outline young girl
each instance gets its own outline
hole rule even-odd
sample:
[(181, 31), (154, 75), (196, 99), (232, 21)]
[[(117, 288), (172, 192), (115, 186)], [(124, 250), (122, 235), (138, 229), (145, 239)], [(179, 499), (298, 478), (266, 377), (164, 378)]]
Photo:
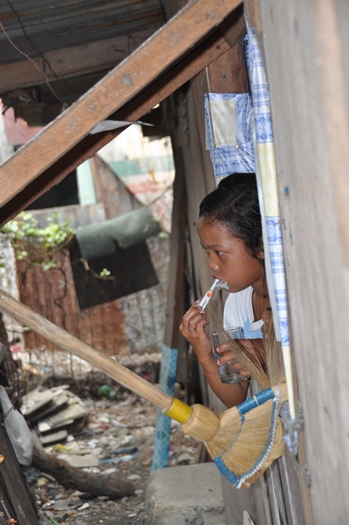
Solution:
[[(240, 341), (246, 352), (258, 358), (260, 364), (265, 365), (265, 350), (263, 340), (263, 324), (269, 320), (270, 305), (268, 299), (268, 293), (265, 275), (261, 219), (255, 173), (236, 173), (223, 179), (215, 190), (201, 201), (197, 230), (202, 246), (208, 257), (208, 265), (214, 279), (218, 279), (226, 282), (230, 293), (224, 308), (223, 324), (225, 329), (235, 326), (243, 326), (245, 339)], [(206, 312), (202, 312), (198, 300), (184, 315), (180, 328), (181, 333), (191, 345), (202, 367), (209, 384), (215, 393), (228, 408), (235, 406), (245, 400), (249, 383), (245, 381), (234, 384), (222, 384), (217, 366), (237, 357), (232, 353), (225, 355), (217, 362), (211, 347), (210, 337), (206, 327), (208, 323)], [(251, 374), (245, 369), (243, 364), (238, 362), (235, 366), (245, 378)]]

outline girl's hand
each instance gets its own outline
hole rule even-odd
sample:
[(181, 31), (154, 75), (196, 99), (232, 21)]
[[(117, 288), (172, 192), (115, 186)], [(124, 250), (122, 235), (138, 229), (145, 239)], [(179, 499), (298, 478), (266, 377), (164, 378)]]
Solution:
[(220, 366), (227, 363), (232, 361), (231, 364), (238, 374), (239, 373), (243, 377), (250, 377), (251, 375), (250, 373), (241, 362), (236, 355), (231, 349), (229, 343), (222, 343), (217, 349), (217, 365)]
[[(222, 383), (214, 354), (212, 350), (211, 341), (206, 328), (208, 324), (206, 314), (199, 305), (199, 301), (196, 301), (183, 317), (182, 322), (179, 328), (180, 332), (191, 345), (199, 361), (210, 387), (217, 396), (228, 408), (240, 404), (246, 397), (248, 386), (248, 381), (234, 384), (226, 384)], [(248, 377), (248, 372), (245, 373)]]
[(208, 323), (206, 313), (201, 311), (202, 309), (199, 305), (199, 301), (196, 301), (186, 313), (183, 317), (182, 322), (179, 328), (180, 332), (191, 345), (199, 358), (208, 354), (211, 353), (211, 344), (210, 339), (205, 327)]

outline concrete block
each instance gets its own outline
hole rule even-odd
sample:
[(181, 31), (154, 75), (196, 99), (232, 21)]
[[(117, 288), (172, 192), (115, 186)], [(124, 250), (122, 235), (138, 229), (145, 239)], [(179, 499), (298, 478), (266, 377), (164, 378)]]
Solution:
[(151, 474), (148, 481), (146, 495), (146, 525), (225, 525), (224, 503), (221, 480), (221, 476), (217, 467), (212, 463), (203, 463), (198, 465), (179, 466), (160, 469)]

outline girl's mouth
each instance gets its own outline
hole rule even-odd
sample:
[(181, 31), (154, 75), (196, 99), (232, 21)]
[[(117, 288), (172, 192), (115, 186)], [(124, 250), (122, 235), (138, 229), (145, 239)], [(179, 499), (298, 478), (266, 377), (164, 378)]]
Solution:
[(222, 280), (219, 280), (216, 286), (217, 286), (218, 289), (225, 289), (229, 291), (229, 286), (227, 282)]

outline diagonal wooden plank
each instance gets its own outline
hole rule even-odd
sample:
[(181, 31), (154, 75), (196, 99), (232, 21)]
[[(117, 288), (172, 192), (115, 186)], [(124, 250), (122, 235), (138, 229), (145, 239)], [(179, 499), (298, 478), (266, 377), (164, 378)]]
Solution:
[[(1, 170), (2, 192), (2, 204), (13, 194), (13, 184), (23, 187), (79, 141), (100, 121), (106, 119), (114, 112), (143, 89), (199, 40), (218, 25), (236, 6), (239, 2), (230, 0), (200, 0), (190, 4), (181, 11), (134, 53), (111, 72), (64, 113), (42, 131), (39, 136), (23, 148), (6, 163)], [(18, 176), (19, 168), (23, 173)], [(3, 178), (3, 171), (7, 176)]]
[[(80, 105), (84, 102), (83, 109), (86, 119), (86, 98), (98, 87), (97, 102), (105, 109), (105, 102), (99, 99), (104, 92), (106, 99), (109, 95), (103, 80), (77, 103), (48, 127), (30, 143), (0, 167), (0, 182), (3, 188), (0, 198), (0, 224), (3, 224), (50, 187), (58, 182), (68, 173), (87, 158), (91, 157), (97, 151), (116, 136), (118, 132), (110, 132), (97, 135), (82, 134), (79, 128), (74, 127), (76, 138), (69, 128), (66, 134), (64, 127), (78, 121), (81, 125), (86, 124), (81, 118)], [(199, 46), (192, 46), (191, 52), (183, 55), (181, 62), (172, 59), (173, 66), (165, 71), (159, 65), (157, 56), (149, 61), (154, 70), (160, 69), (160, 73), (153, 82), (144, 82), (133, 99), (125, 96), (123, 100), (117, 103), (113, 100), (117, 111), (102, 115), (98, 110), (99, 106), (90, 110), (88, 131), (99, 121), (105, 118), (111, 118), (127, 120), (136, 120), (141, 117), (155, 105), (225, 52), (241, 38), (241, 20), (243, 16), (241, 3), (239, 8), (226, 18), (225, 24), (221, 26), (223, 37), (218, 30), (201, 42)], [(117, 77), (116, 83), (122, 81), (126, 63), (122, 64), (106, 77), (113, 75)], [(133, 55), (139, 55), (146, 43)], [(132, 63), (132, 56), (123, 62)], [(49, 152), (42, 152), (47, 147)], [(200, 1), (200, 5), (208, 3)], [(233, 10), (231, 1), (229, 8)]]

